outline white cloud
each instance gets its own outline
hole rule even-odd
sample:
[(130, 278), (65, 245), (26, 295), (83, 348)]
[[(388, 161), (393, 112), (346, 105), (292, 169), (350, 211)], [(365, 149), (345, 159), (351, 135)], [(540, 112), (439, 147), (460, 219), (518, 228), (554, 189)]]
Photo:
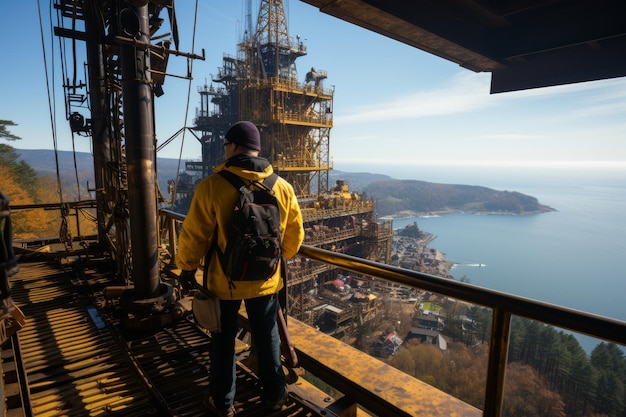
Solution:
[(359, 106), (353, 108), (351, 114), (335, 117), (335, 123), (342, 124), (384, 121), (459, 113), (477, 110), (493, 105), (498, 100), (488, 94), (489, 82), (488, 75), (465, 72), (460, 72), (451, 78), (447, 84), (442, 87), (428, 91), (422, 91), (399, 97), (387, 102), (380, 102), (375, 105)]
[(489, 159), (394, 159), (393, 161), (377, 159), (361, 158), (335, 158), (335, 162), (340, 163), (348, 163), (352, 164), (359, 163), (370, 165), (387, 165), (391, 162), (398, 166), (443, 167), (526, 167), (549, 168), (594, 168), (626, 170), (626, 160), (614, 160), (610, 161), (600, 160), (556, 160), (552, 159), (542, 160)]
[[(339, 125), (346, 124), (385, 121), (476, 112), (504, 104), (529, 99), (538, 99), (547, 100), (564, 98), (570, 100), (570, 104), (577, 104), (576, 99), (580, 100), (578, 108), (560, 117), (576, 117), (622, 113), (626, 112), (626, 79), (622, 78), (592, 82), (580, 83), (489, 95), (490, 74), (465, 71), (455, 73), (442, 87), (426, 91), (420, 91), (402, 96), (396, 97), (391, 100), (354, 107), (347, 111), (348, 115), (335, 117), (335, 123)], [(581, 97), (566, 97), (582, 93)]]

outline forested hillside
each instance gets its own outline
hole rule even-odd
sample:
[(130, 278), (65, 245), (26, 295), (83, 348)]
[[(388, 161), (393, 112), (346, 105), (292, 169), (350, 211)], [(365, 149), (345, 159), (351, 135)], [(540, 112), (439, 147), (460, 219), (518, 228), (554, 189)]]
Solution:
[[(338, 180), (345, 180), (351, 191), (364, 192), (367, 197), (376, 201), (378, 214), (382, 216), (408, 211), (421, 213), (462, 211), (471, 212), (493, 212), (523, 214), (550, 211), (554, 209), (539, 203), (536, 198), (513, 191), (498, 191), (486, 187), (465, 185), (443, 184), (414, 180), (398, 180), (382, 174), (360, 172), (356, 173), (351, 172), (331, 171), (329, 178), (331, 187)], [(53, 177), (57, 174), (55, 160), (63, 168), (60, 174), (64, 197), (74, 199), (80, 190), (81, 198), (87, 198), (87, 183), (93, 188), (93, 159), (89, 153), (74, 153), (67, 151), (59, 151), (56, 156), (52, 150), (18, 150), (19, 158), (28, 163), (37, 173)], [(167, 193), (167, 181), (175, 177), (179, 163), (177, 159), (157, 158), (157, 172), (159, 184), (162, 192)], [(184, 170), (184, 160), (179, 166)]]
[[(87, 190), (94, 187), (93, 158), (91, 154), (82, 152), (60, 151), (56, 153), (51, 150), (37, 150), (17, 149), (16, 152), (21, 160), (25, 162), (40, 175), (47, 175), (56, 178), (56, 163), (61, 167), (60, 178), (63, 190), (64, 198), (73, 201), (77, 198), (80, 191), (80, 199), (90, 198)], [(167, 180), (175, 178), (178, 165), (178, 159), (158, 158), (157, 163), (157, 172), (159, 185), (163, 193), (167, 193)], [(184, 169), (184, 160), (181, 167)]]
[(538, 202), (537, 198), (513, 191), (499, 191), (480, 186), (445, 184), (433, 183), (415, 180), (400, 180), (391, 179), (372, 182), (364, 188), (366, 195), (376, 201), (377, 208), (379, 215), (388, 215), (408, 211), (422, 213), (450, 212), (457, 211), (472, 212), (525, 214), (552, 211), (553, 209)]
[[(504, 415), (508, 417), (622, 417), (626, 415), (626, 359), (623, 352), (616, 344), (600, 343), (588, 356), (573, 335), (534, 321), (514, 317), (512, 321), (504, 402)], [(421, 343), (415, 339), (406, 342), (389, 361), (391, 365), (419, 379), (445, 391), (479, 408), (483, 407), (485, 390), (489, 334), (491, 315), (488, 309), (476, 306), (463, 309), (460, 303), (448, 301), (445, 307), (448, 312), (444, 333), (449, 347), (443, 352), (435, 344)]]
[[(14, 148), (6, 144), (0, 143), (0, 192), (10, 199), (10, 206), (46, 203), (59, 201), (56, 191), (56, 186), (53, 178), (48, 176), (41, 176), (25, 162), (18, 159), (18, 155)], [(39, 237), (54, 237), (58, 235), (60, 219), (58, 212), (41, 210), (25, 210), (12, 213), (12, 222), (14, 238), (25, 239)]]
[[(588, 357), (573, 335), (533, 321), (514, 318), (512, 324), (509, 360), (529, 366), (544, 380), (549, 388), (559, 393), (565, 404), (565, 415), (569, 417), (588, 416), (604, 416), (617, 417), (626, 415), (626, 360), (623, 352), (616, 344), (600, 343)], [(519, 386), (520, 402), (525, 395), (534, 391), (532, 386)]]

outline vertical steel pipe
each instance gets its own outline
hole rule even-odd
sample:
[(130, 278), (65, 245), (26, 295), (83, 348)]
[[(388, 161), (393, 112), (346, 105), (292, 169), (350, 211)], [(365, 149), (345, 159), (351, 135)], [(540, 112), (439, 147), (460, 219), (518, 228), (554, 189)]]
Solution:
[(107, 165), (110, 161), (110, 141), (109, 128), (107, 121), (110, 116), (110, 110), (107, 105), (107, 95), (105, 65), (105, 55), (103, 51), (105, 40), (105, 29), (102, 24), (102, 19), (98, 17), (97, 3), (90, 1), (84, 1), (85, 32), (87, 37), (86, 48), (88, 67), (91, 115), (92, 138), (94, 161), (94, 173), (97, 208), (97, 229), (99, 242), (103, 243), (107, 242), (106, 235), (106, 224), (105, 213), (109, 211), (105, 189), (105, 177), (104, 173)]
[(150, 44), (148, 5), (136, 6), (128, 2), (120, 2), (121, 9), (119, 15), (121, 36), (136, 39), (137, 45), (120, 43), (120, 57), (122, 73), (122, 83), (126, 158), (128, 177), (128, 198), (130, 217), (131, 247), (135, 299), (151, 298), (158, 295), (159, 285), (158, 244), (157, 223), (157, 200), (155, 182), (155, 161), (156, 157), (153, 104), (153, 94), (151, 84), (149, 50), (144, 46)]

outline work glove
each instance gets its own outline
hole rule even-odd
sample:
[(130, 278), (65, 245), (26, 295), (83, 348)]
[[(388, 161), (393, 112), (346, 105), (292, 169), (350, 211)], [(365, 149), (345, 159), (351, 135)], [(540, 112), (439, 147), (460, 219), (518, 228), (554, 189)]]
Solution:
[(195, 278), (195, 276), (196, 270), (182, 270), (178, 278), (179, 281), (181, 285), (185, 290), (189, 290), (194, 289), (197, 284)]

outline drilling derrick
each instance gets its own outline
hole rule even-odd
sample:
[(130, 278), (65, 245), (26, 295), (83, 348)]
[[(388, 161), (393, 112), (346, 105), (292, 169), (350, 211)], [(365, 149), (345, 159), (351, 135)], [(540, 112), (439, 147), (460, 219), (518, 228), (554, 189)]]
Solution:
[[(240, 118), (254, 121), (261, 130), (262, 148), (278, 172), (293, 185), (298, 196), (305, 197), (328, 190), (329, 156), (329, 133), (332, 126), (332, 108), (333, 90), (323, 88), (321, 81), (325, 78), (325, 72), (319, 72), (314, 82), (299, 83), (295, 60), (307, 53), (303, 43), (289, 37), (282, 1), (263, 1), (260, 7), (257, 22), (257, 30), (251, 37), (240, 44), (239, 56), (243, 63), (242, 67), (243, 75), (239, 84)], [(308, 78), (313, 81), (311, 74)]]
[[(248, 1), (244, 38), (238, 45), (237, 57), (226, 56), (211, 84), (198, 89), (201, 99), (201, 108), (197, 110), (194, 129), (201, 132), (203, 161), (201, 168), (194, 162), (187, 163), (185, 168), (207, 175), (223, 160), (223, 142), (225, 133), (232, 123), (241, 120), (249, 120), (257, 125), (261, 134), (262, 156), (267, 157), (277, 173), (291, 183), (297, 194), (303, 214), (306, 234), (304, 243), (364, 258), (388, 263), (393, 232), (391, 221), (381, 222), (376, 221), (374, 202), (350, 192), (346, 183), (339, 181), (334, 185), (329, 184), (331, 166), (329, 154), (329, 136), (333, 121), (333, 89), (325, 88), (323, 84), (327, 76), (325, 71), (311, 68), (300, 82), (295, 61), (308, 53), (300, 38), (293, 39), (289, 35), (287, 22), (282, 1), (266, 0), (261, 2), (254, 30)], [(338, 300), (331, 300), (323, 294), (329, 283), (341, 276), (341, 271), (296, 257), (289, 265), (289, 286), (290, 314), (314, 325), (316, 318), (312, 311), (324, 311), (314, 307), (329, 304), (337, 307)], [(334, 308), (342, 311), (336, 323), (365, 314), (348, 305)]]

